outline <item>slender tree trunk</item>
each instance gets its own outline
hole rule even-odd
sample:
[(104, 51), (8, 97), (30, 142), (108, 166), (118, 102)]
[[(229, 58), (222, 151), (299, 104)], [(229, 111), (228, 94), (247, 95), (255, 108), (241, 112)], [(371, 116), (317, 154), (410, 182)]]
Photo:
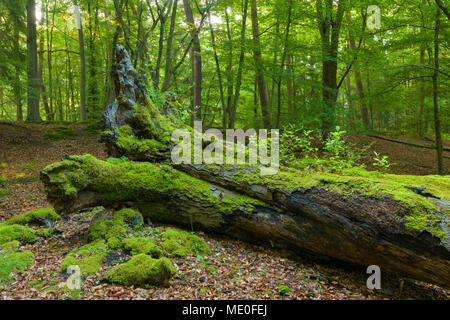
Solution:
[(174, 0), (172, 11), (170, 27), (169, 34), (167, 41), (166, 53), (165, 76), (164, 81), (162, 86), (162, 90), (163, 92), (167, 91), (171, 82), (172, 74), (172, 57), (173, 51), (172, 47), (175, 27), (177, 12), (178, 4), (178, 0)]
[[(46, 90), (45, 85), (43, 79), (44, 54), (44, 34), (42, 31), (39, 36), (39, 51), (38, 58), (39, 56), (38, 63), (38, 71), (41, 93), (41, 94), (47, 121), (49, 121), (53, 120), (52, 117), (48, 102), (48, 97), (46, 93)], [(44, 15), (41, 20), (40, 25), (43, 26), (44, 24)]]
[(80, 109), (81, 121), (85, 121), (87, 119), (86, 108), (86, 62), (85, 58), (84, 39), (83, 30), (80, 11), (78, 5), (77, 0), (72, 0), (75, 7), (75, 16), (77, 23), (78, 32), (79, 38), (80, 62)]
[(27, 38), (28, 60), (28, 97), (27, 120), (41, 121), (39, 110), (39, 101), (40, 93), (38, 71), (37, 43), (36, 20), (36, 8), (34, 0), (27, 0)]
[(288, 112), (291, 117), (294, 113), (294, 96), (293, 75), (293, 58), (291, 54), (290, 53), (287, 57), (287, 73), (288, 71), (287, 80), (287, 86), (288, 106)]
[(222, 107), (223, 112), (222, 115), (222, 128), (226, 128), (227, 120), (227, 108), (225, 102), (223, 86), (222, 75), (220, 67), (219, 59), (218, 58), (214, 31), (211, 19), (210, 9), (208, 7), (207, 11), (209, 24), (211, 36), (213, 50), (215, 63), (216, 65), (216, 70), (218, 77), (220, 95), (220, 99)]
[(337, 3), (337, 12), (333, 18), (333, 1), (327, 1), (324, 8), (321, 0), (316, 0), (316, 7), (318, 20), (318, 24), (321, 37), (322, 47), (322, 106), (321, 115), (323, 139), (327, 138), (330, 131), (334, 130), (336, 114), (336, 103), (338, 95), (337, 78), (338, 63), (337, 61), (339, 41), (340, 30), (345, 9), (346, 0), (339, 0)]
[[(421, 80), (420, 78), (420, 88), (419, 86), (420, 96), (419, 106), (418, 133), (419, 137), (421, 138), (425, 137), (424, 115), (425, 105), (425, 83), (422, 78)], [(425, 65), (425, 51), (423, 47), (422, 47), (420, 51), (420, 63), (421, 65)]]
[(259, 28), (256, 0), (251, 0), (251, 10), (252, 26), (254, 46), (253, 50), (258, 80), (258, 88), (263, 119), (264, 127), (268, 129), (272, 127), (272, 113), (270, 107), (268, 96), (267, 87), (264, 75), (264, 68), (262, 58), (261, 46)]
[[(16, 63), (14, 67), (15, 72), (13, 84), (13, 91), (15, 99), (16, 109), (16, 121), (23, 121), (23, 116), (22, 93), (22, 87), (20, 78), (21, 72), (20, 66)], [(16, 57), (20, 57), (20, 38), (19, 21), (17, 16), (13, 15), (12, 14), (12, 18), (14, 22), (14, 53)]]
[[(292, 0), (289, 0), (287, 23), (285, 32), (284, 47), (281, 60), (280, 73), (284, 72), (286, 59), (288, 48), (288, 43), (290, 31), (291, 22), (292, 8)], [(277, 109), (277, 121), (276, 128), (280, 128), (281, 108), (282, 99), (281, 90), (282, 77), (281, 74), (278, 78), (278, 95), (277, 104), (278, 102)]]
[(199, 41), (198, 31), (196, 27), (194, 18), (192, 10), (190, 4), (190, 0), (183, 0), (184, 8), (186, 16), (186, 19), (189, 25), (190, 32), (193, 42), (192, 52), (193, 68), (193, 103), (194, 111), (193, 113), (196, 120), (201, 120), (202, 118), (202, 62), (200, 40)]
[(435, 132), (436, 146), (437, 150), (438, 172), (439, 175), (444, 175), (443, 160), (443, 146), (441, 134), (440, 121), (439, 111), (438, 96), (438, 86), (439, 64), (439, 44), (440, 22), (440, 9), (438, 8), (436, 12), (435, 32), (434, 39), (434, 63), (433, 86), (433, 97)]
[(228, 12), (228, 8), (225, 8), (226, 27), (226, 31), (228, 43), (229, 51), (228, 60), (226, 68), (227, 84), (227, 122), (225, 128), (229, 126), (230, 120), (232, 116), (233, 100), (233, 90), (234, 92), (233, 83), (233, 74), (232, 70), (233, 62), (233, 40), (231, 32)]
[[(362, 83), (361, 74), (359, 68), (355, 68), (354, 73), (356, 88), (357, 94), (358, 94), (360, 110), (363, 123), (365, 129), (368, 130), (370, 126), (369, 114), (365, 98), (363, 82)], [(355, 39), (349, 30), (348, 34), (349, 40), (349, 47), (351, 51), (357, 50), (356, 49)], [(350, 23), (351, 20), (351, 14), (347, 14), (347, 19)], [(355, 63), (356, 65), (356, 60)]]
[(246, 28), (248, 5), (249, 0), (244, 0), (243, 6), (242, 25), (240, 43), (240, 56), (239, 61), (238, 72), (236, 81), (236, 85), (234, 98), (233, 105), (231, 112), (229, 128), (234, 129), (236, 120), (237, 107), (240, 96), (240, 92), (242, 81), (242, 74), (245, 55), (245, 48)]

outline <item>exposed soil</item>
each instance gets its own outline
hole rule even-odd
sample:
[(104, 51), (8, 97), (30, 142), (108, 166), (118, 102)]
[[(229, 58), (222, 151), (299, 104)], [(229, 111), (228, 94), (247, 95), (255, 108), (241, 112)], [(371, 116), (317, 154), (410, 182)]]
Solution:
[[(195, 256), (181, 261), (173, 261), (178, 267), (178, 275), (172, 280), (170, 288), (140, 289), (105, 284), (98, 281), (98, 275), (84, 279), (84, 286), (78, 298), (83, 299), (339, 299), (450, 299), (450, 291), (431, 285), (383, 273), (381, 291), (368, 290), (366, 286), (367, 276), (363, 268), (346, 266), (334, 262), (327, 263), (304, 255), (294, 260), (287, 258), (281, 253), (227, 238), (199, 233), (212, 248), (213, 255), (200, 262)], [(77, 133), (76, 137), (59, 141), (53, 141), (46, 138), (47, 130), (61, 125), (37, 124), (15, 124), (0, 122), (0, 174), (6, 177), (9, 194), (0, 198), (0, 221), (36, 208), (48, 206), (42, 184), (38, 179), (40, 170), (49, 164), (58, 161), (65, 154), (92, 154), (101, 159), (105, 158), (104, 146), (98, 142), (98, 137), (87, 132), (86, 125), (64, 125)], [(62, 234), (45, 241), (22, 247), (35, 253), (36, 263), (26, 271), (15, 276), (15, 282), (0, 291), (0, 299), (72, 299), (74, 294), (62, 288), (67, 276), (59, 272), (65, 254), (75, 248), (85, 244), (90, 217), (79, 214), (73, 214), (55, 224)], [(389, 156), (391, 160), (400, 164), (394, 167), (393, 173), (424, 174), (435, 173), (435, 158), (433, 150), (423, 149), (388, 142), (362, 136), (350, 136), (350, 140), (356, 143), (370, 144), (374, 140), (372, 149)], [(282, 293), (279, 286), (289, 286), (291, 293)], [(445, 167), (450, 168), (450, 159), (445, 159)], [(107, 266), (103, 266), (101, 274)]]
[[(437, 165), (437, 154), (436, 150), (412, 146), (384, 140), (364, 135), (347, 135), (346, 139), (360, 148), (371, 145), (371, 147), (367, 150), (363, 161), (369, 170), (376, 170), (373, 164), (374, 150), (382, 156), (389, 156), (389, 162), (396, 164), (391, 167), (390, 173), (397, 174), (420, 175), (428, 175), (437, 174), (438, 170)], [(406, 137), (396, 137), (391, 139), (403, 141), (415, 144), (432, 146), (434, 144), (427, 140), (423, 140)], [(443, 160), (445, 173), (446, 175), (450, 174), (450, 152), (444, 151), (444, 156)], [(450, 148), (450, 141), (444, 141), (444, 148)]]

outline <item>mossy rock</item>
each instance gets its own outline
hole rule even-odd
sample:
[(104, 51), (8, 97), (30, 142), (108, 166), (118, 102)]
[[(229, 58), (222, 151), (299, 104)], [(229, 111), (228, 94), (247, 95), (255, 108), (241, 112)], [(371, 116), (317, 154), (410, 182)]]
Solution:
[(119, 265), (108, 271), (104, 274), (104, 279), (111, 283), (127, 286), (134, 286), (145, 287), (153, 285), (162, 286), (167, 286), (171, 278), (176, 274), (176, 269), (168, 258), (154, 259), (146, 254), (140, 254), (135, 256), (125, 263)]
[(2, 250), (0, 254), (0, 287), (5, 284), (13, 280), (11, 273), (17, 273), (21, 272), (25, 270), (34, 263), (34, 255), (31, 251), (17, 252), (7, 252), (6, 250)]
[(57, 221), (62, 218), (57, 214), (56, 214), (54, 210), (50, 208), (44, 208), (42, 209), (38, 209), (32, 210), (24, 214), (15, 216), (2, 223), (6, 225), (11, 225), (15, 224), (17, 225), (21, 225), (40, 224), (39, 218), (42, 218), (53, 221)]
[(118, 250), (122, 248), (122, 242), (127, 236), (129, 229), (139, 229), (143, 224), (143, 217), (138, 211), (131, 209), (122, 209), (104, 217), (95, 222), (91, 227), (89, 233), (89, 239), (92, 241), (103, 239), (107, 243), (109, 248), (113, 250)]
[(164, 233), (161, 238), (167, 239), (160, 244), (167, 252), (176, 256), (182, 257), (186, 257), (187, 254), (190, 254), (203, 256), (207, 256), (211, 254), (211, 250), (204, 240), (197, 236), (188, 232), (169, 228)]
[(164, 252), (156, 243), (149, 239), (143, 238), (136, 238), (128, 238), (123, 241), (123, 248), (128, 251), (134, 256), (140, 254), (144, 254), (149, 255), (155, 258), (159, 258), (159, 257), (163, 256)]
[(34, 243), (38, 240), (33, 229), (25, 226), (19, 225), (0, 225), (0, 244), (4, 244), (16, 240), (23, 244), (28, 243)]
[(80, 267), (81, 275), (84, 276), (90, 275), (94, 275), (99, 271), (104, 259), (108, 252), (107, 246), (103, 240), (98, 240), (88, 244), (78, 249), (75, 249), (67, 255), (63, 262), (61, 266), (61, 272), (65, 272), (69, 267), (77, 265)]

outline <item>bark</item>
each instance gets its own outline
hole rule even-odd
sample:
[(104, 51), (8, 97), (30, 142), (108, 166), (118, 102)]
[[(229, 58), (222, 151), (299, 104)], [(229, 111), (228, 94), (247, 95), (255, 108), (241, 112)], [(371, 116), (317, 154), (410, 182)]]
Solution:
[(202, 119), (202, 62), (200, 40), (199, 41), (198, 31), (196, 27), (192, 10), (190, 5), (189, 0), (183, 0), (184, 7), (187, 23), (188, 21), (191, 36), (193, 41), (192, 50), (192, 56), (193, 82), (193, 99), (194, 115), (195, 119), (201, 121)]
[(337, 74), (338, 66), (337, 58), (338, 54), (339, 39), (341, 26), (344, 13), (346, 0), (338, 0), (335, 17), (333, 17), (333, 1), (326, 0), (325, 8), (321, 0), (316, 0), (316, 6), (318, 25), (321, 37), (322, 57), (322, 100), (323, 98), (321, 115), (322, 125), (322, 131), (325, 139), (331, 131), (335, 129), (336, 105), (338, 94)]
[(39, 110), (39, 100), (40, 92), (38, 72), (37, 42), (36, 21), (36, 15), (35, 0), (27, 0), (27, 38), (28, 60), (28, 97), (27, 120), (34, 120), (41, 121)]
[(439, 63), (439, 43), (440, 21), (440, 11), (441, 10), (437, 9), (435, 26), (434, 47), (434, 63), (433, 86), (433, 100), (434, 122), (435, 126), (436, 146), (437, 151), (438, 173), (440, 175), (444, 175), (443, 160), (443, 146), (441, 134), (441, 129), (439, 112), (438, 89)]
[(256, 4), (256, 0), (250, 0), (251, 4), (251, 14), (254, 48), (253, 50), (256, 70), (257, 75), (258, 79), (258, 88), (263, 119), (264, 127), (268, 129), (272, 128), (272, 114), (269, 101), (267, 87), (264, 74), (264, 67), (262, 57), (261, 45), (260, 38), (257, 7)]
[[(20, 66), (16, 63), (14, 67), (15, 72), (13, 84), (13, 91), (15, 99), (16, 109), (16, 121), (23, 121), (23, 116), (22, 93), (22, 86), (20, 78), (21, 70)], [(18, 18), (14, 13), (11, 18), (12, 18), (14, 22), (14, 54), (17, 58), (21, 56), (20, 47), (20, 22)]]
[(238, 72), (236, 80), (236, 84), (234, 97), (233, 106), (231, 111), (230, 118), (229, 128), (234, 129), (236, 120), (236, 115), (238, 103), (240, 97), (240, 93), (242, 82), (242, 77), (243, 67), (245, 55), (245, 50), (246, 28), (247, 16), (248, 8), (248, 4), (249, 0), (245, 0), (243, 6), (243, 13), (241, 33), (240, 44), (240, 56), (239, 61)]
[(83, 28), (77, 0), (73, 0), (73, 3), (77, 11), (76, 12), (77, 25), (79, 38), (80, 62), (80, 111), (81, 121), (87, 120), (86, 109), (86, 65), (85, 54), (84, 41)]
[[(40, 176), (45, 185), (49, 200), (59, 213), (68, 213), (90, 207), (100, 206), (111, 207), (124, 206), (137, 208), (153, 221), (176, 224), (215, 233), (225, 234), (249, 242), (268, 245), (281, 249), (286, 249), (298, 254), (305, 251), (364, 266), (376, 264), (385, 270), (450, 288), (450, 251), (436, 238), (425, 232), (418, 234), (407, 231), (401, 221), (395, 218), (392, 211), (407, 213), (407, 209), (391, 198), (369, 198), (353, 195), (349, 197), (320, 188), (287, 190), (265, 184), (235, 183), (236, 178), (245, 178), (229, 171), (188, 168), (190, 176), (174, 169), (168, 173), (157, 164), (145, 163), (129, 163), (124, 167), (100, 161), (90, 156), (67, 158), (62, 162), (45, 169)], [(203, 179), (194, 178), (190, 175), (197, 175)], [(204, 178), (213, 181), (207, 183)]]
[[(365, 129), (368, 130), (370, 129), (370, 122), (368, 109), (366, 100), (364, 92), (364, 88), (361, 77), (361, 73), (359, 69), (354, 70), (354, 74), (356, 86), (356, 90), (359, 98), (360, 109), (361, 115)], [(357, 50), (355, 40), (350, 31), (348, 32), (349, 40), (349, 48), (353, 51)], [(349, 13), (347, 17), (349, 23), (351, 20), (351, 16)]]
[(220, 95), (220, 99), (222, 107), (223, 112), (222, 115), (222, 128), (226, 128), (227, 120), (227, 110), (224, 97), (223, 83), (222, 78), (222, 74), (220, 69), (220, 65), (217, 53), (217, 49), (215, 40), (215, 36), (213, 26), (211, 20), (210, 8), (207, 8), (208, 21), (209, 23), (211, 38), (214, 56), (214, 58), (216, 66), (216, 70), (218, 77)]
[[(154, 221), (181, 225), (190, 228), (228, 235), (249, 242), (268, 245), (297, 254), (306, 252), (364, 266), (379, 265), (381, 269), (450, 288), (450, 235), (448, 216), (443, 212), (450, 207), (448, 199), (435, 199), (440, 193), (432, 194), (426, 190), (397, 182), (396, 177), (366, 177), (368, 186), (376, 185), (376, 195), (365, 194), (360, 187), (362, 182), (361, 177), (319, 173), (315, 174), (282, 168), (278, 176), (260, 176), (258, 167), (187, 165), (161, 166), (160, 161), (170, 158), (170, 152), (132, 151), (118, 145), (119, 125), (129, 125), (136, 137), (149, 139), (163, 136), (152, 131), (148, 135), (135, 116), (149, 104), (141, 79), (132, 66), (129, 56), (122, 46), (116, 48), (117, 62), (113, 70), (117, 101), (108, 107), (104, 114), (105, 126), (112, 131), (102, 135), (110, 156), (118, 158), (124, 155), (136, 163), (121, 159), (101, 161), (89, 155), (72, 157), (66, 156), (62, 162), (48, 166), (40, 173), (50, 202), (59, 213), (71, 213), (82, 209), (101, 205), (108, 208), (135, 207)], [(446, 237), (442, 240), (429, 231), (406, 227), (406, 221), (417, 212), (418, 208), (394, 198), (393, 190), (399, 189), (408, 192), (408, 203), (425, 199), (436, 204), (436, 210), (426, 213), (431, 220), (441, 216), (439, 225)], [(169, 119), (176, 121), (173, 117), (163, 117), (170, 111), (166, 109), (162, 114), (151, 111), (150, 127), (163, 131)], [(437, 178), (430, 177), (425, 181), (427, 188), (435, 184)]]
[(172, 46), (174, 35), (175, 26), (177, 11), (178, 4), (178, 0), (174, 0), (173, 8), (172, 11), (170, 27), (169, 34), (167, 41), (166, 55), (165, 74), (165, 76), (161, 91), (163, 92), (167, 91), (171, 82), (172, 74), (172, 57), (173, 51)]

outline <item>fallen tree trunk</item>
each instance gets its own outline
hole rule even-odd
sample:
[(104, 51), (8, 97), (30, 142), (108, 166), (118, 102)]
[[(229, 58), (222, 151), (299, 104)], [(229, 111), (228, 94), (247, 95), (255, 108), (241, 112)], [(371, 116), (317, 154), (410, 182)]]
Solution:
[(147, 97), (139, 76), (133, 68), (124, 47), (118, 46), (116, 51), (117, 57), (113, 72), (115, 78), (117, 101), (108, 107), (104, 114), (104, 121), (107, 129), (102, 136), (109, 154), (117, 159), (101, 161), (89, 156), (68, 157), (42, 171), (41, 175), (50, 201), (58, 212), (69, 213), (93, 206), (138, 208), (142, 213), (155, 221), (177, 224), (204, 231), (224, 234), (250, 242), (265, 244), (296, 252), (305, 251), (365, 266), (378, 265), (384, 270), (437, 284), (449, 288), (450, 282), (449, 180), (445, 177), (414, 177), (352, 172), (342, 175), (327, 173), (310, 173), (284, 168), (275, 176), (260, 176), (257, 166), (177, 165), (170, 164), (171, 136), (174, 129), (184, 126), (177, 118), (174, 105), (170, 99), (162, 106), (156, 107), (154, 102)]
[[(411, 231), (407, 229), (401, 216), (408, 214), (408, 209), (390, 197), (372, 198), (357, 196), (344, 197), (338, 193), (315, 187), (305, 190), (285, 191), (280, 189), (273, 192), (272, 200), (266, 202), (234, 192), (204, 181), (169, 167), (156, 164), (133, 162), (117, 159), (106, 162), (98, 160), (91, 156), (66, 157), (62, 162), (47, 167), (40, 175), (46, 187), (48, 198), (58, 212), (68, 213), (94, 206), (117, 207), (123, 206), (137, 208), (145, 215), (155, 221), (178, 224), (190, 228), (229, 235), (249, 242), (266, 244), (294, 251), (303, 250), (366, 266), (376, 264), (384, 270), (449, 287), (450, 281), (450, 252), (439, 239), (426, 232)], [(396, 210), (398, 217), (391, 212)]]

